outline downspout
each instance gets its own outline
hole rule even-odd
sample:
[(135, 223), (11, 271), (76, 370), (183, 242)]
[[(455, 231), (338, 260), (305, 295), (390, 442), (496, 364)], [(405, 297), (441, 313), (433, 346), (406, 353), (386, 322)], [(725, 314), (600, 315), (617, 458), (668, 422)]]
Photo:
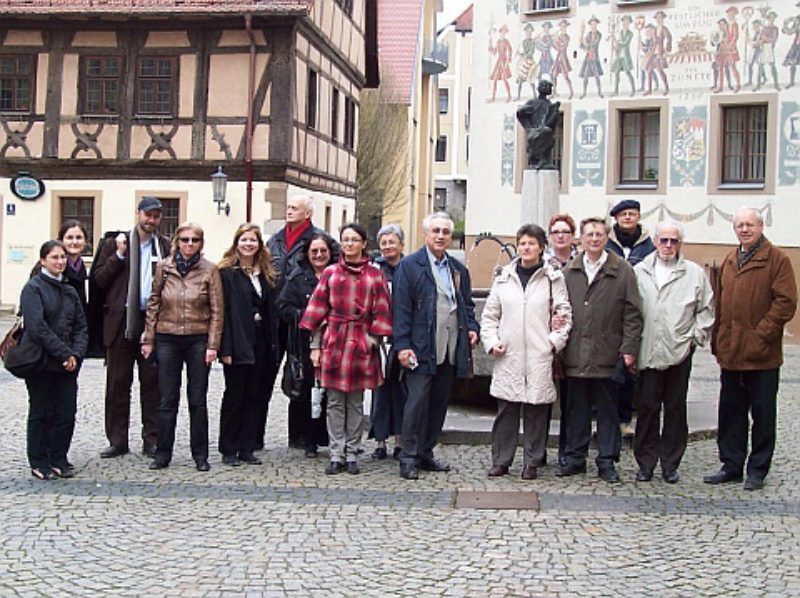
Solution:
[(245, 160), (246, 196), (246, 222), (252, 222), (252, 202), (253, 180), (252, 155), (254, 120), (253, 106), (254, 100), (256, 49), (255, 37), (252, 28), (252, 15), (248, 14), (245, 17), (245, 27), (250, 43), (250, 51), (248, 75), (247, 114), (245, 149)]

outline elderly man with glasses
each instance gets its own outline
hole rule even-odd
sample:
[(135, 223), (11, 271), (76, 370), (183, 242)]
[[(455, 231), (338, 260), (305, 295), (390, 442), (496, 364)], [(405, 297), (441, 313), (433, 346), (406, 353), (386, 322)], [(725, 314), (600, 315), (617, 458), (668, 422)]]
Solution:
[[(684, 234), (681, 224), (667, 221), (659, 223), (655, 230), (656, 251), (643, 259), (634, 268), (643, 305), (644, 324), (638, 359), (640, 398), (634, 443), (634, 454), (639, 467), (635, 480), (648, 483), (659, 460), (664, 481), (674, 485), (679, 479), (678, 468), (685, 452), (688, 438), (687, 409), (686, 401), (693, 354), (696, 346), (704, 346), (714, 321), (711, 286), (702, 267), (684, 258), (681, 251)], [(662, 404), (664, 412), (662, 425), (661, 420)]]
[(447, 213), (439, 212), (424, 217), (425, 246), (402, 260), (395, 273), (393, 283), (394, 345), (400, 365), (405, 368), (403, 375), (406, 393), (402, 425), (402, 448), (400, 456), (400, 476), (408, 480), (418, 479), (418, 469), (437, 472), (449, 472), (450, 466), (434, 458), (433, 449), (437, 443), (445, 420), (448, 402), (454, 377), (465, 378), (469, 375), (472, 348), (478, 343), (480, 328), (476, 319), (469, 272), (465, 266), (446, 253), (452, 241), (454, 223)]

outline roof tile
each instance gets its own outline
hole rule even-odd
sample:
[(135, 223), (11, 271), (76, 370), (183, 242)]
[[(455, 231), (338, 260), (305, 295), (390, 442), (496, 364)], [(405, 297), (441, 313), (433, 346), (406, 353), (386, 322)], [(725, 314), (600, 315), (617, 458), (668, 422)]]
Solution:
[(386, 98), (392, 103), (410, 104), (416, 67), (422, 63), (417, 55), (421, 24), (421, 13), (424, 0), (385, 0), (378, 4), (378, 43), (382, 85)]
[(308, 14), (315, 0), (0, 0), (0, 14), (109, 14), (147, 15), (168, 14), (194, 14), (243, 13), (273, 15), (295, 14), (300, 15)]

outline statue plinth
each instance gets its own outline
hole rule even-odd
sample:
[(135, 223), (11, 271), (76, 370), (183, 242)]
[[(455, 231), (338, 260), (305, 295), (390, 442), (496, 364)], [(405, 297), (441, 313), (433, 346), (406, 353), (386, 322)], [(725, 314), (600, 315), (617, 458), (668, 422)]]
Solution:
[(525, 169), (523, 175), (521, 198), (521, 217), (520, 224), (532, 223), (540, 226), (546, 230), (551, 217), (559, 211), (559, 172), (555, 170), (541, 170)]

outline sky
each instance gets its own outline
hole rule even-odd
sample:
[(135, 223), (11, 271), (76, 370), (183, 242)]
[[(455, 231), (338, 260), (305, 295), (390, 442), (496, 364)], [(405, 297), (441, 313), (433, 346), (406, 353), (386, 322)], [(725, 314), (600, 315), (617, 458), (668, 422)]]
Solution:
[(465, 10), (474, 0), (444, 0), (444, 11), (437, 16), (437, 22), (440, 29), (446, 24), (449, 23)]

